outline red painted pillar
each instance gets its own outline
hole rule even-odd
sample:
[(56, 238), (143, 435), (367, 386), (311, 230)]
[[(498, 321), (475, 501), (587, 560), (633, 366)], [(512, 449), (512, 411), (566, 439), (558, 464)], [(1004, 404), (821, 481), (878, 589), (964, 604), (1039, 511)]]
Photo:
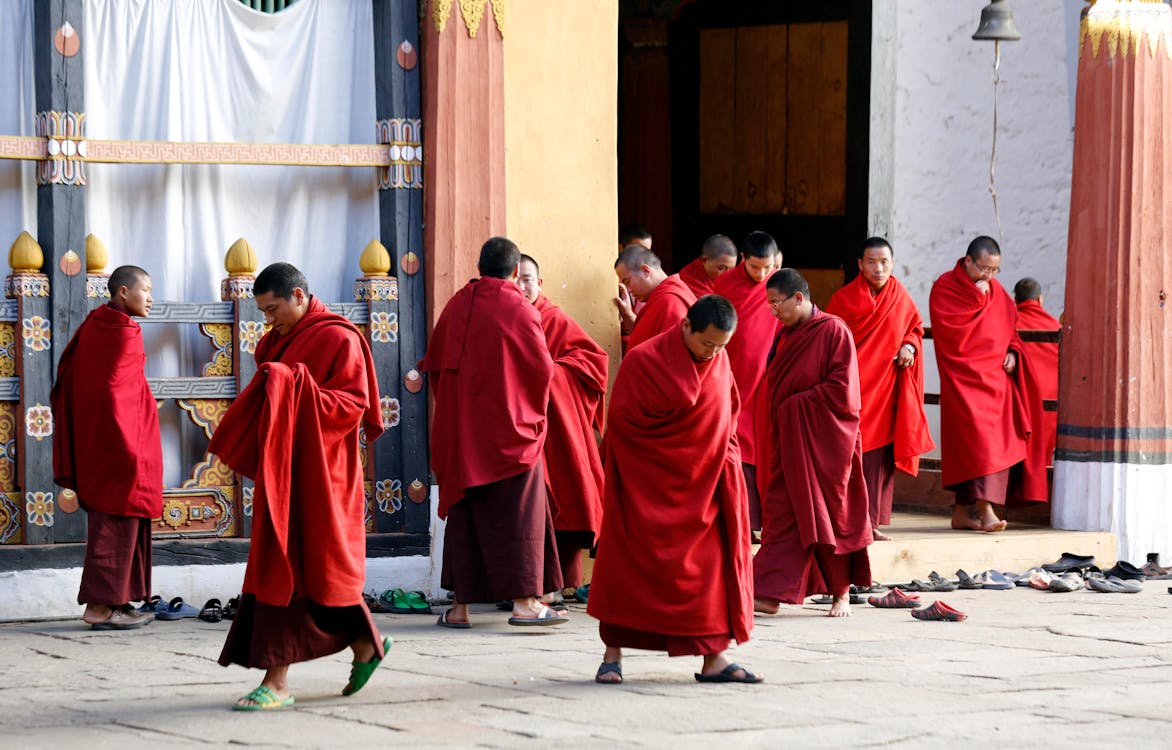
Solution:
[(1165, 3), (1101, 0), (1084, 12), (1079, 60), (1065, 308), (1060, 365), (1060, 420), (1055, 461), (1053, 522), (1059, 528), (1113, 531), (1119, 538), (1119, 558), (1141, 563), (1148, 552), (1172, 555), (1172, 413), (1168, 383), (1172, 353), (1172, 126), (1172, 11)]
[(451, 296), (476, 275), (480, 247), (489, 236), (505, 234), (505, 198), (503, 25), (504, 2), (484, 0), (454, 4), (451, 0), (429, 0), (422, 30), (423, 73), (424, 225), (425, 267), (429, 330)]

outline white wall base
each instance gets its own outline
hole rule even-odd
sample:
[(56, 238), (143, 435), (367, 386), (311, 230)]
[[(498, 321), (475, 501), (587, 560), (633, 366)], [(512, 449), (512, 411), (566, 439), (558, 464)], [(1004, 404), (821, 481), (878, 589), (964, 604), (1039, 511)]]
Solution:
[(1172, 466), (1060, 461), (1055, 461), (1052, 521), (1054, 528), (1091, 531), (1108, 531), (1118, 536), (1118, 558), (1142, 566), (1148, 553), (1159, 553), (1166, 564), (1172, 556)]
[[(0, 622), (80, 617), (83, 608), (76, 601), (81, 575), (81, 568), (12, 571), (0, 573)], [(428, 556), (379, 557), (367, 559), (365, 590), (379, 592), (392, 588), (424, 591), (430, 599), (442, 594), (439, 587), (444, 523), (435, 516), (439, 496), (434, 485), (431, 494), (432, 555)], [(224, 603), (241, 591), (245, 567), (243, 563), (216, 565), (154, 566), (152, 573), (153, 591), (167, 600), (178, 596), (199, 609), (210, 598), (218, 598)]]

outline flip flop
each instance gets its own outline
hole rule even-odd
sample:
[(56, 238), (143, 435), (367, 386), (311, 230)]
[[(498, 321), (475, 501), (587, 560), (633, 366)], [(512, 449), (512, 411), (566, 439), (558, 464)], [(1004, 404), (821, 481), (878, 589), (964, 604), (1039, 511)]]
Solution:
[[(720, 672), (708, 675), (700, 673), (694, 673), (694, 677), (697, 682), (708, 683), (737, 683), (754, 684), (763, 682), (764, 678), (735, 663), (731, 663)], [(737, 671), (743, 671), (743, 676), (736, 676)]]
[(392, 639), (388, 636), (383, 638), (382, 644), (383, 650), (383, 657), (376, 657), (367, 662), (353, 662), (348, 683), (342, 691), (342, 696), (350, 696), (362, 689), (386, 656), (393, 643)]
[(951, 607), (942, 601), (938, 600), (928, 607), (921, 609), (913, 610), (910, 614), (917, 619), (927, 621), (937, 621), (960, 622), (967, 619), (967, 615)]
[(165, 608), (166, 604), (162, 600), (160, 595), (152, 595), (149, 599), (144, 601), (143, 605), (134, 610), (140, 613), (155, 614)]
[(1037, 570), (1031, 573), (1028, 582), (1029, 587), (1039, 590), (1049, 590), (1051, 584), (1055, 577), (1047, 571), (1041, 570)]
[(543, 605), (540, 610), (536, 615), (512, 615), (508, 620), (508, 625), (521, 626), (547, 626), (563, 624), (569, 621), (569, 618), (556, 612), (547, 606)]
[(198, 617), (205, 622), (217, 623), (223, 620), (223, 610), (219, 599), (214, 598), (207, 601), (204, 606), (200, 611)]
[(919, 599), (918, 595), (913, 594), (909, 595), (900, 589), (896, 588), (882, 596), (872, 596), (867, 599), (869, 604), (878, 608), (917, 608), (923, 606)]
[(447, 619), (452, 609), (449, 609), (440, 614), (436, 624), (440, 626), (455, 629), (469, 629), (473, 626), (470, 621), (455, 621)]
[(992, 570), (988, 570), (983, 574), (984, 578), (984, 582), (981, 587), (982, 589), (997, 590), (1010, 590), (1015, 588), (1016, 584), (1008, 579), (1007, 577), (998, 571)]
[(406, 592), (406, 599), (410, 607), (411, 614), (432, 614), (433, 611), (425, 595), (422, 591), (415, 590)]
[(410, 614), (414, 612), (408, 599), (407, 592), (401, 589), (393, 589), (385, 591), (381, 594), (380, 598), (388, 610), (393, 613), (400, 614)]
[(295, 703), (295, 698), (291, 695), (283, 699), (279, 698), (271, 689), (264, 685), (260, 685), (240, 699), (252, 701), (252, 703), (245, 704), (237, 703), (232, 706), (232, 710), (243, 711), (256, 711), (287, 708)]
[(188, 604), (180, 597), (174, 597), (164, 609), (158, 611), (156, 615), (157, 619), (164, 620), (175, 620), (194, 617), (198, 617), (201, 612), (193, 606)]
[[(623, 681), (622, 668), (621, 662), (609, 662), (603, 661), (596, 672), (595, 681), (600, 684), (621, 684)], [(618, 680), (608, 680), (600, 679), (604, 676), (610, 674), (618, 674)]]

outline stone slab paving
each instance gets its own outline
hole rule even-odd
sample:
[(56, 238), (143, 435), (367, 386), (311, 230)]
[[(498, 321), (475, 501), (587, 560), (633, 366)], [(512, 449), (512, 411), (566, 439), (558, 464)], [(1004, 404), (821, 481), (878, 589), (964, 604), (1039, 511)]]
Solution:
[(644, 748), (778, 747), (986, 747), (1003, 742), (1039, 748), (1167, 748), (1172, 721), (1172, 581), (1150, 581), (1141, 594), (1045, 593), (1027, 589), (921, 594), (926, 602), (939, 597), (970, 615), (966, 623), (923, 623), (906, 612), (858, 606), (849, 620), (830, 619), (825, 606), (787, 607), (777, 616), (759, 618), (752, 642), (734, 649), (734, 658), (766, 676), (763, 686), (699, 685), (692, 679), (700, 660), (629, 651), (624, 658), (625, 685), (600, 687), (591, 681), (602, 652), (594, 621), (574, 604), (570, 625), (536, 632), (508, 627), (504, 615), (489, 607), (477, 608), (470, 632), (437, 628), (433, 616), (375, 615), (378, 625), (397, 640), (386, 663), (358, 697), (340, 697), (349, 667), (345, 653), (292, 668), (294, 710), (239, 714), (227, 706), (259, 681), (260, 674), (215, 663), (229, 623), (159, 622), (126, 634), (93, 632), (75, 620), (0, 625), (0, 748), (205, 747), (212, 744), (257, 748), (477, 747)]

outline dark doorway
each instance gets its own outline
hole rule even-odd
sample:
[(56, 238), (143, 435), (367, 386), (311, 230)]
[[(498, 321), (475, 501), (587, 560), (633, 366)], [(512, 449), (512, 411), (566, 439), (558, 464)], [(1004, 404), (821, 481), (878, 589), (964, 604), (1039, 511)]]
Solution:
[(780, 242), (788, 266), (816, 269), (854, 268), (855, 248), (867, 231), (868, 189), (871, 3), (858, 0), (790, 0), (786, 2), (623, 0), (620, 21), (619, 222), (643, 221), (655, 235), (654, 247), (669, 268), (678, 269), (695, 257), (705, 236), (724, 233), (739, 241), (754, 228), (767, 231)]

